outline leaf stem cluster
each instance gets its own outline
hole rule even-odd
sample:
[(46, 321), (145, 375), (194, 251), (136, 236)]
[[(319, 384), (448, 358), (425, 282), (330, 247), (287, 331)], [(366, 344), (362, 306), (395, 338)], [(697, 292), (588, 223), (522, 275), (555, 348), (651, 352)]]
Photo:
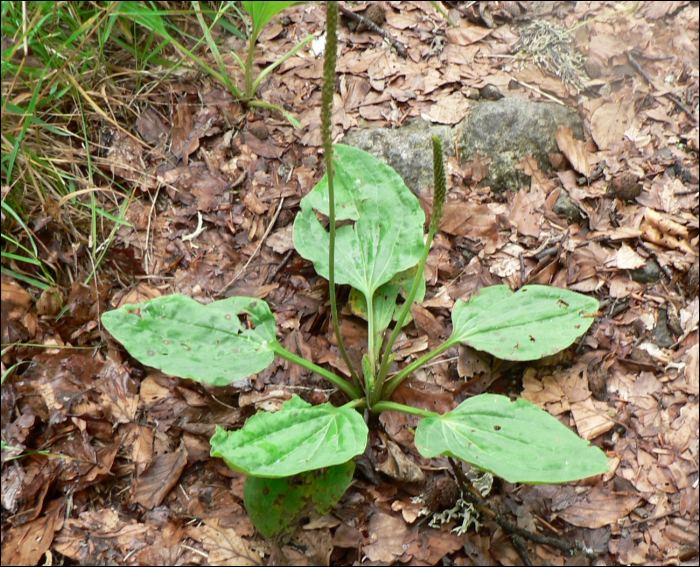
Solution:
[(332, 134), (332, 110), (335, 81), (335, 72), (337, 53), (337, 33), (338, 3), (330, 0), (326, 5), (327, 31), (324, 65), (324, 79), (322, 87), (322, 99), (321, 118), (322, 140), (328, 183), (329, 213), (329, 235), (330, 239), (329, 250), (329, 287), (332, 321), (339, 348), (345, 362), (349, 369), (354, 384), (359, 388), (360, 382), (343, 342), (339, 325), (335, 284), (335, 256), (336, 222)]
[[(391, 351), (413, 303), (424, 272), (426, 262), (434, 236), (438, 229), (443, 212), (446, 195), (446, 178), (444, 169), (442, 145), (440, 139), (434, 134), (432, 138), (433, 154), (434, 191), (433, 212), (425, 245), (411, 289), (397, 318), (395, 327), (386, 345), (377, 379), (379, 386), (377, 390), (378, 397), (388, 399), (393, 391), (409, 374), (396, 374), (391, 389), (383, 387), (392, 361)], [(423, 363), (429, 360), (441, 352), (432, 351)]]
[(218, 70), (214, 69), (195, 54), (193, 49), (188, 49), (172, 37), (162, 25), (158, 26), (159, 33), (168, 39), (177, 48), (198, 64), (199, 68), (225, 85), (236, 98), (251, 107), (267, 108), (281, 113), (294, 127), (301, 128), (301, 124), (287, 111), (274, 104), (254, 98), (261, 83), (268, 75), (312, 40), (313, 34), (308, 35), (292, 49), (266, 67), (255, 77), (254, 57), (256, 44), (264, 25), (284, 10), (297, 2), (281, 1), (246, 1), (240, 2), (251, 18), (251, 23), (248, 27), (248, 47), (245, 61), (235, 51), (231, 51), (231, 55), (244, 73), (244, 85), (242, 89), (235, 85), (228, 73), (221, 53), (211, 33), (211, 29), (225, 14), (227, 7), (223, 7), (216, 15), (211, 25), (206, 22), (199, 1), (193, 1), (195, 12), (206, 42), (215, 60)]

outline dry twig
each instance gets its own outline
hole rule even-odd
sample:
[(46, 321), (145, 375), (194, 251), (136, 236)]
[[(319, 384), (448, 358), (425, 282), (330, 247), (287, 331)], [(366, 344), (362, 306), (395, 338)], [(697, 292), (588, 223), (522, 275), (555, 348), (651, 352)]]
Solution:
[(371, 21), (363, 17), (356, 13), (349, 10), (341, 5), (338, 6), (343, 15), (365, 26), (375, 32), (379, 34), (388, 41), (396, 50), (401, 57), (406, 57), (407, 53), (407, 47), (392, 37), (384, 30)]

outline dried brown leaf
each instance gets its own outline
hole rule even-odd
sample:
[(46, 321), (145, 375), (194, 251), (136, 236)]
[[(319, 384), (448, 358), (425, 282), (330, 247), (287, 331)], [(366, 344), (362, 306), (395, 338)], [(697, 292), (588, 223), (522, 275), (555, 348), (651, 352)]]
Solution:
[(209, 520), (205, 520), (205, 525), (196, 528), (192, 527), (190, 535), (196, 539), (202, 541), (205, 550), (209, 552), (208, 560), (210, 565), (215, 566), (237, 565), (244, 566), (252, 566), (261, 565), (260, 558), (247, 541), (242, 538), (234, 529), (222, 527), (217, 517)]
[(145, 473), (136, 479), (134, 483), (134, 500), (146, 508), (151, 509), (161, 504), (167, 494), (179, 480), (181, 474), (187, 462), (187, 456), (185, 450), (179, 450), (173, 453), (168, 453), (156, 456)]
[(572, 130), (565, 126), (560, 125), (557, 129), (555, 133), (556, 140), (559, 148), (569, 161), (575, 170), (586, 177), (590, 177), (591, 173), (591, 167), (588, 158), (588, 154), (585, 148), (585, 142), (575, 139)]
[(615, 103), (605, 103), (592, 114), (591, 121), (591, 134), (597, 145), (600, 150), (606, 150), (614, 142), (621, 141), (625, 132), (629, 126), (631, 118), (630, 114), (631, 110), (629, 105), (626, 105), (621, 102)]

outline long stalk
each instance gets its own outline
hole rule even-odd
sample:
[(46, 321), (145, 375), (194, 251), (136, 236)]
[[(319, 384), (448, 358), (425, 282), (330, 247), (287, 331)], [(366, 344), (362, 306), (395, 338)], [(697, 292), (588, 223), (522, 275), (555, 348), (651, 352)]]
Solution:
[(391, 351), (407, 316), (416, 294), (420, 283), (420, 278), (424, 278), (424, 268), (434, 236), (438, 229), (443, 214), (446, 197), (446, 178), (444, 168), (443, 154), (441, 140), (434, 134), (432, 138), (433, 154), (434, 190), (433, 209), (428, 235), (413, 284), (404, 304), (397, 317), (395, 327), (385, 348), (379, 372), (376, 381), (376, 387), (372, 402), (376, 403), (380, 398), (388, 397), (398, 384), (393, 385), (390, 392), (383, 391), (383, 387), (392, 360)]
[(244, 100), (246, 102), (253, 98), (254, 94), (253, 89), (253, 63), (255, 47), (255, 44), (257, 40), (257, 35), (253, 31), (249, 37), (249, 46), (244, 72), (245, 77), (244, 82)]
[(426, 410), (424, 410), (410, 406), (388, 401), (381, 401), (383, 402), (378, 402), (374, 408), (375, 412), (381, 412), (391, 410), (400, 412), (425, 418), (432, 417), (440, 417), (440, 414)]
[(413, 284), (397, 317), (393, 331), (385, 347), (380, 368), (376, 380), (376, 387), (374, 391), (373, 407), (382, 395), (383, 384), (387, 376), (392, 358), (391, 351), (398, 336), (415, 297), (420, 284), (420, 278), (424, 278), (424, 270), (430, 248), (435, 232), (431, 229), (429, 232), (414, 280)]
[(416, 370), (437, 356), (441, 354), (459, 342), (449, 340), (442, 344), (432, 351), (405, 367), (390, 379), (383, 384), (383, 389), (381, 395), (382, 399), (388, 399), (396, 388), (411, 374)]
[(358, 377), (343, 343), (339, 325), (336, 296), (334, 271), (336, 228), (335, 219), (334, 180), (331, 114), (335, 84), (335, 72), (337, 52), (337, 35), (338, 5), (337, 1), (328, 1), (326, 5), (327, 32), (324, 63), (324, 76), (322, 88), (322, 102), (321, 119), (322, 139), (328, 184), (329, 202), (329, 287), (331, 307), (331, 314), (336, 337), (340, 351), (356, 386), (361, 386)]

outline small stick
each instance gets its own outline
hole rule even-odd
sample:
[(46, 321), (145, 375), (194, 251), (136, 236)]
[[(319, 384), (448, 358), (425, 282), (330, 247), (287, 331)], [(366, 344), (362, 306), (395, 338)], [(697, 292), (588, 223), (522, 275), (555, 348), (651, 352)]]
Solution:
[(373, 22), (346, 8), (339, 4), (339, 9), (343, 15), (357, 22), (362, 24), (373, 31), (379, 34), (384, 38), (387, 39), (396, 50), (400, 56), (405, 58), (407, 54), (407, 47), (392, 37), (384, 30), (378, 26)]
[(653, 250), (646, 246), (644, 242), (639, 239), (638, 243), (642, 249), (650, 255), (656, 262), (664, 273), (669, 279), (669, 280), (673, 280), (673, 275), (667, 266), (664, 265), (659, 259), (658, 255)]
[[(195, 231), (182, 237), (182, 241), (192, 240), (201, 234), (207, 228), (203, 228), (202, 217), (201, 212), (197, 210), (198, 220), (197, 227)], [(196, 244), (192, 243), (193, 248), (197, 248)]]
[(284, 267), (288, 262), (293, 252), (293, 249), (289, 249), (281, 261), (268, 275), (265, 280), (265, 284), (269, 284), (277, 275)]
[(470, 501), (477, 509), (497, 523), (502, 529), (512, 537), (519, 536), (535, 542), (551, 546), (563, 551), (572, 552), (577, 550), (578, 546), (574, 544), (573, 545), (556, 538), (541, 536), (520, 528), (509, 522), (493, 509), (488, 503), (481, 499), (480, 493), (472, 485), (460, 466), (449, 456), (448, 459), (452, 468), (464, 499)]
[[(657, 88), (648, 74), (644, 70), (635, 58), (634, 54), (631, 51), (627, 53), (627, 57), (630, 64), (635, 71), (640, 74), (649, 85), (655, 88)], [(696, 124), (698, 123), (698, 119), (694, 115), (691, 109), (684, 104), (674, 93), (667, 92), (662, 96), (665, 96), (675, 104), (680, 109), (687, 114), (690, 119)]]
[(524, 82), (517, 79), (513, 79), (516, 83), (522, 86), (532, 90), (537, 93), (544, 97), (549, 99), (556, 103), (566, 107), (565, 103), (560, 100), (552, 95), (542, 91), (538, 88), (529, 84)]

